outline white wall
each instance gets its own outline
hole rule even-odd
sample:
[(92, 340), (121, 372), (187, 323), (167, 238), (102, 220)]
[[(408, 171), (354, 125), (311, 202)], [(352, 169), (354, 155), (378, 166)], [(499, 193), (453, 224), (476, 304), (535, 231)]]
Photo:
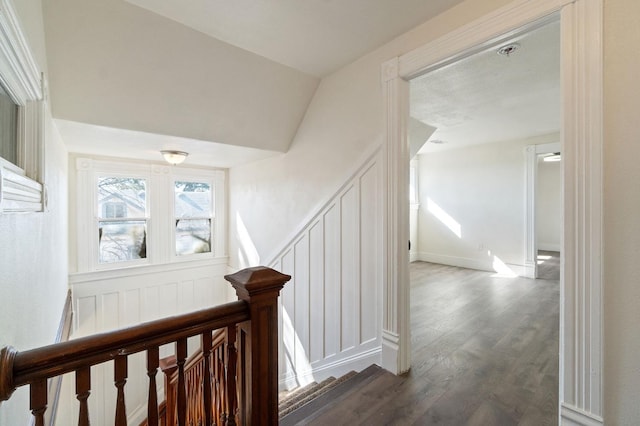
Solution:
[[(45, 118), (46, 129), (45, 133), (46, 167), (45, 181), (48, 189), (49, 209), (43, 213), (15, 214), (0, 214), (0, 347), (11, 345), (22, 351), (53, 342), (61, 316), (67, 289), (67, 154), (48, 111)], [(19, 16), (21, 26), (34, 56), (41, 70), (46, 73), (45, 45), (40, 0), (20, 0), (13, 2)], [(28, 406), (28, 391), (25, 387), (17, 391), (11, 399), (0, 406), (0, 425), (25, 425), (31, 416)]]
[(380, 362), (382, 264), (379, 260), (382, 250), (382, 205), (383, 171), (382, 154), (378, 152), (358, 170), (355, 174), (278, 254), (270, 266), (292, 276), (292, 280), (286, 284), (280, 298), (279, 332), (282, 337), (279, 349), (280, 387), (288, 389), (315, 381), (319, 382), (330, 375), (339, 376), (353, 370), (359, 370)]
[(495, 264), (505, 265), (518, 275), (524, 266), (525, 188), (525, 163), (524, 148), (528, 141), (509, 141), (419, 155), (420, 208), (418, 220), (419, 236), (419, 260), (487, 270), (495, 270)]
[[(229, 215), (230, 229), (229, 251), (231, 266), (236, 267), (258, 264), (270, 264), (280, 251), (281, 245), (290, 243), (299, 230), (310, 224), (315, 214), (322, 211), (325, 202), (350, 180), (354, 168), (364, 163), (383, 142), (384, 114), (380, 69), (384, 61), (409, 51), (454, 29), (508, 2), (508, 0), (491, 0), (482, 2), (466, 1), (327, 77), (321, 81), (289, 150), (283, 155), (230, 169), (229, 179), (230, 209)], [(350, 292), (357, 292), (361, 281), (347, 275), (342, 277), (343, 286)], [(296, 315), (300, 310), (310, 312), (305, 298), (298, 300), (282, 302), (293, 305)], [(376, 311), (381, 314), (381, 307), (375, 304), (362, 304), (360, 314), (367, 317)], [(341, 260), (349, 269), (358, 264), (355, 260), (347, 257)], [(365, 356), (368, 349), (361, 347), (358, 352), (350, 352), (354, 357)], [(323, 288), (312, 282), (308, 290), (313, 294)], [(308, 258), (313, 265), (321, 256), (312, 253)], [(383, 265), (382, 251), (374, 261)], [(353, 228), (346, 228), (348, 234)], [(325, 370), (323, 374), (334, 372)], [(292, 296), (283, 294), (283, 298)]]
[(202, 33), (121, 0), (58, 0), (43, 2), (45, 18), (54, 114), (56, 118), (99, 125), (279, 151), (287, 150), (318, 83), (316, 78), (207, 36)]
[(276, 248), (313, 213), (320, 209), (322, 201), (328, 199), (348, 178), (354, 165), (362, 164), (372, 151), (382, 143), (383, 123), (383, 105), (380, 67), (384, 61), (409, 51), (428, 42), (509, 2), (508, 0), (489, 0), (480, 2), (468, 0), (408, 32), (322, 80), (312, 100), (288, 152), (280, 156), (230, 169), (230, 251), (232, 266), (240, 264), (238, 253), (247, 250), (238, 240), (237, 235), (246, 231), (253, 247), (248, 250), (254, 253), (257, 263), (270, 261)]
[(640, 96), (637, 76), (640, 69), (640, 50), (627, 48), (640, 44), (640, 29), (637, 18), (640, 14), (640, 3), (635, 0), (605, 1), (605, 22), (604, 35), (605, 60), (604, 174), (604, 277), (603, 281), (604, 301), (604, 412), (605, 424), (615, 426), (638, 424), (640, 417), (640, 343), (640, 230), (640, 168), (638, 161), (640, 154), (638, 110), (640, 112)]
[(536, 214), (536, 232), (537, 246), (538, 250), (543, 250), (560, 251), (562, 230), (562, 200), (561, 195), (562, 187), (561, 162), (544, 162), (540, 156), (538, 162), (536, 181), (536, 198), (535, 202)]

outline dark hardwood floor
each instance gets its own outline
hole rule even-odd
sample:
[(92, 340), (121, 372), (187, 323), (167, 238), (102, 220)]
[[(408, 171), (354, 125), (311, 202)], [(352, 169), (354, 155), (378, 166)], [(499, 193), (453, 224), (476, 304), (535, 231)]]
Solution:
[(411, 291), (412, 367), (409, 373), (400, 377), (385, 372), (374, 375), (350, 392), (346, 392), (319, 413), (299, 424), (327, 425), (533, 425), (554, 425), (558, 423), (558, 353), (559, 281), (551, 279), (499, 278), (490, 273), (428, 263), (416, 262), (411, 265)]

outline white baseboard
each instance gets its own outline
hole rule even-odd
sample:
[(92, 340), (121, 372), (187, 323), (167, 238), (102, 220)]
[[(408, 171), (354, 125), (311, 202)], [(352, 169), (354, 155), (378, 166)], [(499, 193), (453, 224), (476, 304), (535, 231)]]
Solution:
[(382, 331), (382, 343), (381, 366), (385, 369), (395, 374), (399, 374), (399, 342), (400, 338), (398, 334), (384, 329)]
[(560, 252), (561, 250), (561, 245), (558, 243), (552, 243), (540, 242), (538, 243), (537, 244), (537, 249), (539, 250)]
[(604, 426), (604, 421), (602, 417), (591, 414), (579, 409), (579, 408), (562, 403), (560, 413), (560, 424), (563, 426)]
[(360, 371), (373, 364), (380, 365), (380, 361), (381, 347), (377, 347), (367, 351), (331, 362), (305, 372), (300, 372), (296, 374), (289, 374), (279, 379), (279, 389), (282, 390), (292, 389), (298, 386), (298, 383), (310, 383), (314, 381), (319, 382), (331, 376), (338, 378), (346, 374), (351, 371)]
[[(493, 258), (479, 259), (467, 258), (424, 252), (418, 252), (418, 260), (422, 261), (466, 268), (490, 272), (496, 272), (493, 266)], [(505, 264), (516, 276), (528, 277), (531, 272), (528, 269), (525, 265), (521, 265), (506, 263)]]
[(409, 261), (410, 263), (413, 262), (420, 260), (419, 257), (419, 253), (418, 253), (414, 251), (410, 251), (409, 254)]
[(522, 276), (529, 278), (535, 279), (536, 277), (536, 264), (532, 262), (525, 262), (525, 263), (524, 267), (523, 265), (524, 273)]
[(418, 252), (418, 259), (422, 261), (452, 266), (464, 267), (464, 268), (480, 270), (492, 272), (493, 270), (490, 259), (483, 260), (445, 255), (427, 252)]

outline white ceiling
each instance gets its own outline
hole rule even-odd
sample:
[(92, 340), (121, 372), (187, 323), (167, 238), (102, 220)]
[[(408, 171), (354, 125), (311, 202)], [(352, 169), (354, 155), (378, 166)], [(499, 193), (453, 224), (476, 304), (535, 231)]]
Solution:
[(428, 140), (440, 140), (447, 143), (438, 145), (427, 142), (419, 152), (424, 153), (483, 143), (525, 139), (559, 132), (561, 123), (560, 92), (560, 26), (558, 21), (511, 40), (520, 44), (520, 48), (509, 57), (496, 54), (497, 48), (509, 43), (502, 43), (497, 47), (474, 55), (419, 77), (411, 82), (411, 116), (437, 129)]
[(227, 168), (262, 159), (282, 154), (278, 152), (191, 139), (93, 125), (66, 120), (56, 119), (55, 122), (69, 152), (92, 155), (133, 158), (143, 160), (164, 162), (160, 150), (174, 150), (185, 151), (191, 154), (185, 161), (185, 166), (201, 166)]
[(315, 76), (325, 76), (390, 40), (463, 1), (459, 0), (274, 0), (125, 0), (131, 3), (186, 25), (220, 40)]

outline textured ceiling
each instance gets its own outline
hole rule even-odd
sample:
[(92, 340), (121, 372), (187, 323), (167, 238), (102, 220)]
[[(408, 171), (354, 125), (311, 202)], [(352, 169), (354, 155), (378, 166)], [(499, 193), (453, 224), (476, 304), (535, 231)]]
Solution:
[(440, 140), (447, 143), (439, 145), (427, 142), (420, 151), (422, 153), (481, 143), (524, 139), (558, 132), (561, 124), (560, 91), (560, 22), (555, 22), (511, 40), (520, 44), (520, 48), (510, 56), (501, 56), (496, 53), (497, 48), (508, 43), (502, 43), (497, 47), (474, 55), (419, 77), (411, 82), (411, 116), (437, 129), (428, 140)]
[(457, 4), (463, 0), (274, 0), (125, 0), (131, 3), (169, 18), (223, 41), (312, 75), (319, 76), (327, 75), (386, 42)]

